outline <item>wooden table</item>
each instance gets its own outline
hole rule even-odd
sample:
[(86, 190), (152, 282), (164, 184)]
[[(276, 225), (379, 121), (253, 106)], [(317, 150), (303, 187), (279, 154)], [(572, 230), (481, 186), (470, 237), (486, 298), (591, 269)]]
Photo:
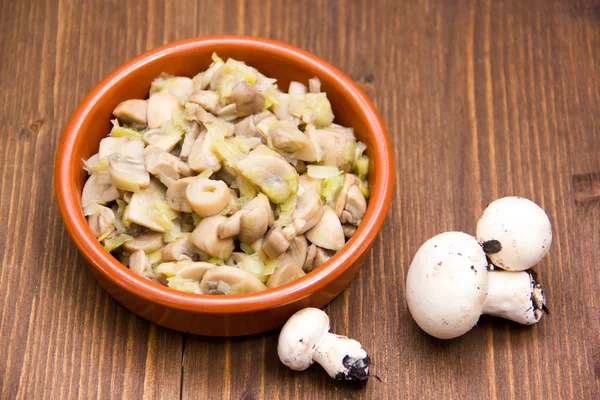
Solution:
[[(1, 0), (0, 5), (0, 159), (2, 224), (0, 291), (0, 399), (136, 398), (189, 399), (365, 398), (370, 399), (427, 398), (589, 399), (600, 396), (600, 304), (598, 299), (600, 246), (600, 7), (597, 2), (559, 0), (517, 1), (288, 1), (21, 1)], [(336, 65), (358, 83), (375, 102), (391, 134), (396, 164), (394, 199), (388, 217), (367, 263), (349, 288), (324, 309), (330, 314), (334, 331), (359, 339), (373, 356), (372, 378), (364, 388), (333, 381), (317, 366), (299, 374), (280, 365), (276, 351), (277, 332), (232, 339), (205, 338), (172, 331), (140, 319), (115, 302), (94, 282), (59, 218), (52, 183), (54, 154), (66, 121), (87, 92), (110, 71), (137, 54), (164, 43), (193, 36), (223, 33), (263, 36), (297, 45)], [(536, 326), (524, 327), (501, 319), (482, 317), (477, 328), (457, 340), (439, 341), (424, 334), (411, 319), (404, 298), (404, 280), (413, 255), (423, 241), (444, 230), (473, 231), (483, 207), (495, 198), (513, 194), (528, 197), (540, 204), (550, 216), (555, 234), (551, 252), (536, 269), (545, 287), (551, 313)]]

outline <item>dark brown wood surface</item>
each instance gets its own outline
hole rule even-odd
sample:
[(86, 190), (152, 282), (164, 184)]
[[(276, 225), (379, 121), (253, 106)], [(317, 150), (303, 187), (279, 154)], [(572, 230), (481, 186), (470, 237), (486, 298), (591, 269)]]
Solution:
[[(600, 6), (597, 1), (553, 0), (521, 1), (248, 1), (0, 1), (0, 227), (0, 399), (136, 398), (189, 399), (365, 398), (370, 399), (428, 398), (485, 399), (600, 399), (600, 272)], [(232, 339), (206, 338), (174, 332), (140, 319), (115, 302), (95, 283), (60, 220), (52, 185), (54, 155), (66, 121), (87, 92), (108, 73), (133, 56), (164, 43), (193, 36), (223, 33), (262, 36), (297, 45), (333, 63), (358, 83), (374, 101), (388, 128), (394, 149), (396, 171), (394, 197), (388, 217), (367, 263), (348, 289), (325, 308), (331, 318), (333, 331), (359, 339), (372, 355), (374, 378), (364, 388), (333, 381), (317, 366), (298, 374), (279, 364), (276, 351), (277, 332)], [(497, 197), (516, 194), (539, 202), (549, 215), (555, 232), (551, 253), (536, 269), (545, 286), (551, 313), (536, 326), (524, 327), (500, 319), (484, 317), (473, 331), (455, 341), (438, 341), (424, 334), (410, 317), (404, 298), (404, 281), (412, 256), (424, 240), (447, 229), (472, 232), (484, 206)]]

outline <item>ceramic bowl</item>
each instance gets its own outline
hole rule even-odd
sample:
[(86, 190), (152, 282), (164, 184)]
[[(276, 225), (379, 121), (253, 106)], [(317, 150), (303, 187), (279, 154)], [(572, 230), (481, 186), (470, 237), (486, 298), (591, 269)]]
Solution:
[[(389, 139), (379, 115), (365, 94), (341, 71), (310, 53), (289, 45), (270, 40), (236, 36), (216, 36), (195, 38), (168, 44), (145, 53), (121, 66), (93, 88), (76, 110), (65, 129), (57, 152), (55, 166), (55, 188), (61, 215), (71, 237), (89, 264), (90, 271), (103, 288), (122, 305), (138, 315), (162, 326), (189, 333), (214, 336), (232, 336), (252, 334), (281, 327), (294, 312), (308, 306), (323, 307), (340, 293), (356, 275), (367, 257), (384, 220), (391, 199), (393, 179), (393, 161)], [(266, 75), (277, 79), (279, 87), (286, 90), (291, 80), (306, 82), (311, 77), (318, 76), (331, 103), (337, 123), (354, 128), (357, 138), (365, 143), (370, 161), (369, 186), (371, 193), (365, 218), (355, 234), (339, 252), (326, 263), (300, 279), (280, 287), (252, 294), (227, 296), (197, 295), (172, 290), (145, 279), (132, 272), (104, 249), (89, 230), (83, 214), (80, 198), (86, 176), (82, 161), (97, 152), (100, 140), (110, 132), (111, 112), (117, 104), (126, 99), (147, 97), (151, 82), (162, 72), (190, 77), (209, 66), (213, 51), (225, 59), (230, 57), (246, 62)]]

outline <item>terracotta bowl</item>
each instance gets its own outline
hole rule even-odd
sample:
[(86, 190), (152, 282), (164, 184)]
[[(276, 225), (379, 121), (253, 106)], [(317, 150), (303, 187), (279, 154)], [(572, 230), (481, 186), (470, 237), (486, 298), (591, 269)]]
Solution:
[[(160, 325), (180, 331), (213, 336), (231, 336), (252, 334), (278, 328), (297, 310), (309, 306), (322, 307), (338, 295), (353, 279), (368, 256), (373, 242), (382, 225), (391, 199), (393, 179), (393, 160), (388, 136), (379, 115), (365, 94), (345, 75), (330, 64), (298, 48), (271, 40), (233, 36), (195, 38), (166, 45), (142, 54), (120, 67), (93, 88), (76, 110), (65, 129), (57, 153), (55, 167), (55, 188), (61, 215), (68, 231), (80, 251), (89, 263), (90, 271), (103, 288), (121, 304), (138, 315)], [(97, 152), (100, 140), (109, 133), (112, 109), (121, 101), (132, 98), (147, 98), (151, 82), (162, 72), (190, 77), (209, 66), (213, 51), (223, 58), (233, 57), (255, 67), (267, 76), (277, 78), (279, 86), (285, 90), (291, 80), (306, 82), (310, 77), (319, 77), (331, 103), (337, 123), (354, 128), (357, 137), (366, 144), (371, 162), (369, 178), (370, 196), (367, 213), (356, 233), (330, 261), (298, 280), (286, 285), (254, 294), (227, 296), (196, 295), (177, 291), (158, 285), (135, 274), (104, 250), (88, 228), (82, 210), (80, 197), (86, 177), (82, 161)]]

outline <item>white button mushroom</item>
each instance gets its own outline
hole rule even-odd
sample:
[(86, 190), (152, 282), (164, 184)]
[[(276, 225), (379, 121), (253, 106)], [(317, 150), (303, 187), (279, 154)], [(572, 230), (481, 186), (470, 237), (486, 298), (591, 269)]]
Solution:
[(226, 220), (226, 217), (218, 215), (202, 219), (193, 232), (191, 238), (192, 243), (198, 247), (202, 251), (220, 259), (226, 259), (230, 257), (234, 249), (234, 245), (233, 238), (229, 238), (223, 239), (219, 238), (217, 232), (219, 224)]
[(470, 330), (476, 323), (482, 313), (488, 313), (510, 319), (520, 323), (531, 324), (538, 322), (543, 314), (544, 300), (541, 288), (528, 272), (488, 272), (486, 254), (475, 238), (462, 232), (445, 232), (426, 241), (417, 252), (409, 269), (406, 282), (406, 296), (409, 309), (414, 319), (421, 328), (432, 336), (442, 339), (451, 339), (462, 335)]
[(330, 377), (340, 380), (365, 381), (369, 378), (369, 366), (371, 362), (370, 358), (359, 342), (344, 336), (329, 333), (330, 326), (328, 317), (326, 313), (316, 308), (305, 308), (295, 313), (286, 323), (280, 333), (278, 343), (278, 355), (282, 363), (293, 370), (302, 371), (306, 369), (316, 361), (326, 370)]
[(522, 271), (534, 267), (548, 253), (552, 240), (552, 233), (550, 221), (543, 209), (533, 202), (527, 199), (519, 197), (505, 197), (492, 202), (484, 211), (477, 225), (476, 236), (493, 264), (503, 269), (513, 271)]
[(323, 215), (320, 221), (312, 228), (305, 233), (306, 238), (312, 243), (320, 247), (331, 250), (340, 250), (345, 243), (345, 238), (342, 226), (334, 210), (326, 204), (323, 208)]
[(172, 116), (172, 109), (179, 107), (179, 101), (178, 97), (168, 92), (158, 92), (152, 94), (147, 101), (147, 123), (149, 129), (158, 128), (166, 122), (170, 120)]

